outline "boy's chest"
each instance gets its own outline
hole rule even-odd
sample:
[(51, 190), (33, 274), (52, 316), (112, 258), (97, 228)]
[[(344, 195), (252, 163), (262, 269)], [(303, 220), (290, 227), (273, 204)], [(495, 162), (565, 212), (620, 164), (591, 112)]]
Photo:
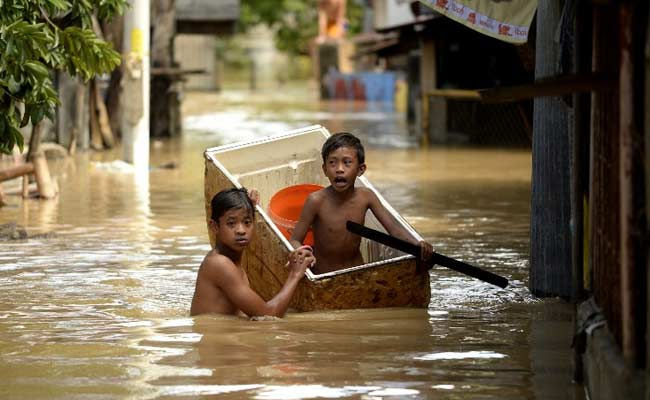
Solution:
[(339, 205), (332, 202), (324, 202), (321, 207), (318, 213), (318, 223), (330, 229), (337, 230), (345, 230), (346, 221), (350, 220), (359, 223), (363, 223), (367, 209), (367, 206), (359, 202), (350, 202)]

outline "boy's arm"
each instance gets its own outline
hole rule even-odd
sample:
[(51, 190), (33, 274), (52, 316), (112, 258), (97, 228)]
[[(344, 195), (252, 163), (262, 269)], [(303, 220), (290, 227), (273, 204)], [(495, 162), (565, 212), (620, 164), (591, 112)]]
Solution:
[(318, 207), (317, 202), (314, 198), (312, 193), (307, 198), (303, 207), (299, 220), (296, 224), (291, 235), (290, 242), (295, 250), (303, 245), (303, 241), (315, 217)]
[(284, 316), (297, 285), (314, 258), (306, 252), (300, 252), (292, 255), (289, 265), (290, 270), (288, 277), (281, 290), (270, 300), (266, 302), (246, 283), (241, 273), (231, 260), (223, 256), (216, 258), (210, 266), (210, 278), (214, 284), (220, 288), (234, 306), (249, 316), (273, 316), (280, 317)]
[(434, 251), (432, 246), (428, 243), (424, 241), (418, 241), (413, 237), (409, 233), (393, 216), (383, 205), (375, 194), (375, 193), (368, 189), (367, 192), (369, 208), (370, 208), (377, 219), (390, 235), (391, 235), (419, 246), (421, 250), (421, 260), (428, 260)]

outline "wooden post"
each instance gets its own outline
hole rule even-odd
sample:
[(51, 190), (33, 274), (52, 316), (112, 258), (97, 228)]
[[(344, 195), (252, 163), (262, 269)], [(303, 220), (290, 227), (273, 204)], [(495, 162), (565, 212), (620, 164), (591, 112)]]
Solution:
[(32, 162), (34, 165), (34, 171), (40, 198), (48, 199), (56, 197), (58, 191), (56, 185), (52, 180), (44, 153), (42, 152), (38, 152), (32, 155)]
[(330, 70), (340, 71), (338, 63), (339, 58), (338, 53), (338, 47), (336, 43), (327, 41), (316, 45), (316, 58), (317, 65), (316, 69), (317, 73), (316, 78), (317, 78), (320, 90), (320, 99), (327, 99), (330, 95), (324, 78)]
[[(120, 102), (121, 82), (123, 70), (123, 64), (111, 71), (109, 84), (106, 93), (106, 100), (105, 102), (110, 126), (116, 138), (121, 137), (121, 113)], [(117, 15), (109, 22), (103, 23), (102, 28), (105, 40), (113, 44), (113, 49), (123, 49), (122, 41), (124, 26), (123, 28), (124, 19), (122, 15)]]
[(643, 198), (645, 194), (643, 159), (643, 119), (649, 108), (644, 106), (643, 87), (637, 83), (644, 79), (643, 62), (644, 42), (643, 38), (647, 24), (647, 3), (643, 4), (639, 1), (621, 3), (620, 8), (621, 67), (620, 74), (620, 125), (621, 138), (619, 145), (621, 163), (619, 167), (621, 214), (621, 270), (622, 344), (623, 356), (630, 367), (643, 368), (645, 363), (646, 343), (644, 339), (647, 312), (645, 306), (647, 288), (646, 250), (648, 243), (645, 234), (647, 217)]
[[(589, 216), (590, 242), (589, 255), (593, 285), (593, 295), (608, 321), (608, 326), (620, 346), (621, 340), (620, 300), (620, 218), (619, 173), (619, 118), (618, 81), (616, 90), (611, 92), (593, 92), (592, 99), (590, 151)], [(604, 5), (594, 5), (592, 32), (593, 41), (592, 72), (601, 74), (618, 77), (619, 51), (611, 51), (619, 48), (617, 8), (614, 4)]]
[[(530, 289), (536, 296), (558, 296), (569, 298), (573, 294), (572, 281), (570, 222), (571, 209), (569, 165), (570, 155), (568, 139), (567, 109), (559, 97), (536, 98), (534, 105), (532, 160), (531, 226), (530, 247)], [(536, 79), (558, 75), (556, 60), (560, 50), (555, 40), (555, 34), (561, 15), (560, 0), (550, 0), (539, 3), (537, 13), (536, 67), (535, 72)]]
[(436, 44), (434, 40), (430, 38), (423, 38), (420, 43), (420, 88), (422, 96), (421, 134), (422, 144), (427, 145), (430, 141), (436, 143), (445, 143), (447, 134), (446, 129), (446, 99), (438, 97), (433, 99), (428, 96), (429, 92), (437, 88), (436, 48)]
[[(572, 298), (575, 302), (583, 297), (585, 286), (585, 275), (584, 271), (587, 266), (584, 259), (584, 239), (587, 233), (584, 229), (585, 214), (584, 209), (585, 199), (588, 194), (589, 158), (588, 150), (589, 146), (590, 113), (591, 103), (590, 93), (575, 93), (573, 97), (573, 108), (574, 112), (571, 148), (571, 198), (572, 252), (572, 267), (573, 285)], [(575, 74), (583, 74), (591, 72), (591, 34), (592, 30), (591, 23), (591, 6), (581, 3), (577, 5), (574, 29), (574, 36), (573, 61)]]
[[(43, 121), (41, 121), (32, 128), (32, 133), (30, 139), (28, 152), (26, 158), (27, 161), (32, 162), (37, 185), (40, 197), (47, 199), (55, 197), (58, 191), (56, 184), (52, 181), (46, 159), (44, 153), (40, 148), (41, 135), (43, 130)], [(23, 177), (23, 197), (28, 197), (28, 185), (26, 185), (27, 181)]]
[[(112, 148), (114, 144), (113, 136), (109, 122), (105, 103), (100, 93), (97, 82), (97, 78), (93, 78), (90, 83), (90, 92), (89, 96), (90, 102), (90, 116), (93, 148), (97, 147), (101, 149), (105, 146), (108, 148)], [(97, 37), (104, 40), (104, 36), (97, 18), (93, 15), (92, 20), (93, 29)]]
[(421, 141), (421, 145), (424, 147), (428, 147), (429, 143), (429, 134), (430, 108), (429, 95), (427, 91), (422, 91), (420, 98), (420, 115), (421, 131), (420, 135)]
[(106, 106), (104, 101), (100, 94), (99, 89), (97, 83), (94, 86), (95, 105), (96, 107), (97, 119), (103, 144), (105, 147), (110, 148), (114, 147), (114, 138), (112, 130), (110, 124), (109, 118)]
[(621, 137), (619, 143), (620, 161), (619, 168), (621, 224), (620, 228), (621, 252), (620, 251), (622, 324), (623, 339), (622, 348), (623, 357), (629, 365), (633, 365), (636, 348), (635, 344), (634, 291), (634, 284), (633, 280), (636, 258), (633, 228), (635, 224), (633, 220), (635, 216), (633, 180), (634, 169), (634, 150), (633, 146), (634, 134), (633, 118), (634, 108), (633, 72), (632, 50), (632, 18), (629, 3), (624, 2), (620, 4), (621, 55), (620, 86), (620, 133)]
[[(180, 112), (180, 105), (173, 98), (177, 95), (173, 89), (174, 76), (162, 73), (160, 74), (152, 74), (151, 85), (151, 93), (150, 124), (152, 137), (167, 137), (179, 135), (173, 117)], [(173, 59), (173, 42), (176, 31), (175, 10), (175, 0), (153, 0), (152, 5), (152, 20), (157, 21), (152, 27), (151, 61), (153, 68), (168, 70), (174, 66)]]
[[(586, 228), (587, 214), (584, 207), (588, 202), (589, 162), (589, 139), (591, 102), (590, 93), (575, 93), (573, 97), (573, 107), (574, 111), (571, 150), (571, 224), (573, 228), (571, 234), (572, 274), (573, 278), (572, 299), (577, 303), (585, 297), (585, 291), (590, 289), (589, 263), (585, 256), (586, 240), (588, 233)], [(591, 37), (592, 29), (591, 25), (592, 15), (591, 6), (580, 2), (575, 10), (573, 60), (575, 74), (591, 73)], [(573, 346), (573, 379), (581, 384), (584, 380), (583, 353), (579, 346)], [(578, 320), (574, 317), (574, 332), (578, 332)]]
[(61, 104), (57, 106), (56, 117), (57, 142), (65, 147), (69, 147), (74, 132), (74, 128), (76, 107), (76, 87), (78, 83), (76, 78), (70, 76), (67, 72), (56, 71), (56, 88)]
[(77, 146), (83, 150), (88, 150), (90, 139), (88, 101), (87, 102), (88, 90), (87, 85), (80, 81), (77, 83), (76, 108), (74, 133), (68, 151), (72, 154)]
[(25, 163), (21, 164), (1, 170), (0, 171), (0, 182), (17, 178), (26, 175), (30, 174), (34, 172), (34, 165), (31, 163)]
[(28, 175), (23, 175), (22, 180), (22, 197), (24, 198), (28, 198), (29, 196), (29, 186), (30, 184)]
[(95, 79), (91, 79), (89, 83), (89, 94), (88, 98), (89, 104), (89, 111), (90, 133), (90, 144), (92, 149), (97, 151), (103, 150), (103, 143), (101, 135), (97, 113), (97, 106), (96, 102), (97, 98), (95, 95), (96, 81)]
[[(646, 227), (645, 226), (646, 238), (650, 234), (650, 216), (647, 215), (650, 213), (650, 183), (648, 178), (650, 175), (650, 113), (645, 111), (643, 125), (644, 131), (644, 147), (645, 151), (644, 170), (646, 175), (645, 184), (645, 195)], [(645, 76), (644, 99), (645, 110), (650, 107), (650, 6), (647, 12), (645, 37), (644, 60)], [(650, 318), (646, 317), (646, 362), (645, 366), (646, 374), (646, 393), (645, 400), (650, 400)], [(647, 274), (646, 281), (646, 306), (645, 310), (650, 310), (650, 273), (647, 272), (650, 268), (650, 248), (647, 248), (645, 253), (646, 259), (645, 269)]]
[(105, 104), (99, 91), (96, 78), (90, 81), (89, 106), (89, 111), (91, 138), (91, 147), (95, 150), (103, 150), (104, 147), (111, 148), (114, 146), (114, 140), (112, 130), (110, 126), (109, 120)]

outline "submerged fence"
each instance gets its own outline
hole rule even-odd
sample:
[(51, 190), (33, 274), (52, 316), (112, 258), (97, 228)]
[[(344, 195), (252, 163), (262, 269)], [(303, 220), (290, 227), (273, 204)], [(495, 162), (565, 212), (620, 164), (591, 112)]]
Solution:
[(422, 100), (422, 133), (432, 143), (448, 143), (459, 142), (481, 146), (510, 147), (530, 147), (532, 143), (532, 101), (523, 101), (488, 104), (482, 102), (478, 90), (437, 89), (424, 93)]

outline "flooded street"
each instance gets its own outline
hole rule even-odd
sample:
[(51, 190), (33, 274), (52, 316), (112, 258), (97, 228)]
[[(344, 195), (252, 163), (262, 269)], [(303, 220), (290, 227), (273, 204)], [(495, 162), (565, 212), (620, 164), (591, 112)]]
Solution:
[[(0, 243), (0, 399), (89, 399), (221, 397), (228, 399), (398, 398), (417, 399), (582, 399), (582, 388), (572, 383), (571, 359), (572, 306), (555, 299), (537, 300), (527, 290), (529, 238), (531, 151), (454, 148), (419, 149), (409, 137), (403, 116), (384, 106), (341, 102), (319, 102), (315, 94), (283, 87), (270, 95), (240, 92), (186, 94), (183, 105), (185, 135), (179, 139), (151, 142), (151, 170), (140, 174), (117, 162), (122, 152), (82, 153), (50, 165), (62, 191), (57, 199), (43, 201), (7, 196), (8, 206), (0, 208), (0, 223), (17, 222), (34, 238)], [(441, 267), (431, 269), (431, 303), (427, 309), (389, 309), (294, 313), (281, 320), (255, 321), (216, 316), (188, 317), (198, 266), (210, 248), (205, 224), (203, 181), (203, 152), (207, 147), (274, 134), (319, 123), (332, 132), (347, 130), (359, 136), (366, 147), (367, 177), (392, 205), (440, 252), (509, 278), (511, 284), (505, 291)], [(173, 161), (177, 168), (159, 168)]]

